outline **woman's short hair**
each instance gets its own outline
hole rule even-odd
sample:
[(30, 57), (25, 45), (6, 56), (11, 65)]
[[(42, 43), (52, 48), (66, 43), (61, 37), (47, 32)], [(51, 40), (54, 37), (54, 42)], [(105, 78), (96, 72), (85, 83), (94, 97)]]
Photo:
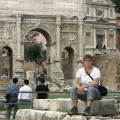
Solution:
[(87, 54), (83, 57), (83, 61), (86, 59), (91, 59), (91, 61), (93, 61), (93, 57), (89, 54)]

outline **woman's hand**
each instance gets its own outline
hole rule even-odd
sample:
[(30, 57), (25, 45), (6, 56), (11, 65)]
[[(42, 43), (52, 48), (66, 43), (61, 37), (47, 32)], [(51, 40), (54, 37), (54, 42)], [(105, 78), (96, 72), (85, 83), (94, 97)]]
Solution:
[(80, 86), (76, 89), (79, 89), (77, 91), (79, 95), (82, 95), (84, 90), (84, 87), (82, 86)]

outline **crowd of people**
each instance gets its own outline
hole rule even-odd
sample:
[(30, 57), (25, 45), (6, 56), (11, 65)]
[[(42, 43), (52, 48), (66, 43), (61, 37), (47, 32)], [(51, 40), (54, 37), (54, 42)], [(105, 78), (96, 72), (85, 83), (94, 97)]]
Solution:
[[(92, 103), (93, 105), (94, 100), (101, 100), (102, 98), (99, 91), (98, 91), (97, 87), (100, 83), (101, 78), (101, 74), (99, 69), (97, 67), (93, 66), (93, 59), (91, 55), (87, 54), (83, 57), (83, 67), (78, 69), (78, 70), (74, 79), (73, 80), (73, 87), (71, 87), (70, 91), (72, 108), (71, 109), (68, 113), (70, 115), (77, 115), (78, 113), (78, 106), (77, 108), (78, 101), (79, 99), (86, 102), (87, 105), (83, 113), (83, 115), (89, 115), (91, 111)], [(13, 106), (14, 108), (13, 120), (15, 117), (15, 115), (18, 109), (18, 103), (17, 105), (18, 100), (19, 102), (24, 104), (29, 103), (32, 101), (32, 89), (33, 88), (29, 87), (29, 80), (25, 79), (24, 81), (24, 85), (21, 87), (18, 86), (18, 80), (17, 78), (13, 78), (13, 84), (10, 86), (9, 87), (7, 91), (7, 94), (10, 94), (10, 98), (8, 102), (8, 103), (12, 103), (7, 105), (6, 120), (10, 120), (11, 110)], [(45, 78), (43, 74), (39, 74), (38, 72), (36, 79), (35, 80), (35, 85), (36, 99), (47, 99), (49, 90), (48, 86), (44, 84), (45, 82)]]

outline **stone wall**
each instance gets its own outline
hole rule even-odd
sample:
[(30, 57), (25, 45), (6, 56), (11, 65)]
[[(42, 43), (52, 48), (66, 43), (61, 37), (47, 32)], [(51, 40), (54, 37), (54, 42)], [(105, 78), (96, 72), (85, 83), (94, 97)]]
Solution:
[(0, 88), (4, 88), (9, 86), (10, 84), (11, 86), (12, 80), (10, 79), (4, 78), (0, 78)]
[(101, 55), (94, 56), (94, 65), (98, 67), (101, 71), (102, 79), (100, 80), (102, 80), (104, 85), (106, 85), (109, 89), (116, 90), (117, 90), (117, 87), (118, 83), (116, 81), (116, 64), (118, 61), (119, 56), (120, 58), (119, 53), (120, 52), (117, 52), (109, 54)]
[[(23, 78), (24, 68), (23, 69), (24, 55), (24, 44), (26, 41), (25, 37), (28, 32), (32, 31), (36, 31), (42, 34), (46, 39), (48, 48), (47, 52), (48, 54), (47, 59), (49, 62), (46, 69), (47, 73), (47, 77), (51, 78), (54, 81), (58, 81), (64, 78), (64, 74), (62, 70), (62, 54), (65, 48), (68, 48), (68, 52), (73, 51), (73, 59), (71, 68), (74, 70), (69, 74), (73, 74), (72, 79), (75, 74), (77, 69), (82, 66), (80, 62), (84, 56), (85, 48), (88, 53), (96, 49), (96, 34), (100, 33), (102, 32), (97, 32), (96, 27), (104, 29), (103, 39), (105, 35), (105, 43), (108, 49), (112, 49), (115, 48), (115, 41), (111, 40), (109, 41), (114, 41), (110, 44), (114, 46), (112, 48), (107, 45), (108, 35), (109, 31), (104, 31), (111, 28), (113, 33), (116, 28), (115, 24), (115, 15), (114, 13), (111, 22), (110, 16), (106, 16), (109, 11), (111, 9), (113, 9), (113, 6), (108, 4), (106, 0), (100, 2), (98, 1), (87, 1), (86, 5), (84, 0), (31, 0), (27, 0), (23, 2), (20, 0), (16, 1), (12, 0), (1, 0), (0, 9), (1, 9), (0, 14), (0, 46), (1, 52), (4, 47), (10, 48), (11, 54), (11, 66), (12, 75), (17, 74)], [(92, 11), (90, 15), (86, 16), (86, 11), (85, 10), (87, 6), (91, 8)], [(96, 16), (97, 8), (99, 8), (99, 11), (103, 10), (105, 12), (102, 12), (104, 16)], [(92, 36), (85, 42), (86, 36), (87, 31), (87, 35), (92, 34)], [(90, 43), (84, 48), (88, 40)], [(96, 8), (92, 5), (93, 3), (96, 7)], [(101, 9), (101, 3), (103, 7)], [(94, 36), (92, 33), (94, 32)]]

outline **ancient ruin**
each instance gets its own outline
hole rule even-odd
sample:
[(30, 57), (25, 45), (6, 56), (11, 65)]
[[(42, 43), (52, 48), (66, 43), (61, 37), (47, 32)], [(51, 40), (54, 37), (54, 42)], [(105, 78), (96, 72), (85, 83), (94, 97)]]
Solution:
[(77, 69), (81, 66), (82, 58), (85, 53), (89, 53), (93, 55), (96, 54), (100, 54), (106, 52), (114, 51), (116, 48), (116, 43), (115, 39), (116, 37), (116, 33), (115, 29), (116, 29), (115, 21), (116, 15), (114, 12), (114, 7), (113, 3), (109, 0), (67, 0), (24, 0), (26, 1), (20, 0), (15, 1), (13, 0), (1, 0), (0, 3), (0, 51), (1, 55), (0, 60), (0, 68), (1, 66), (0, 72), (1, 76), (5, 74), (11, 78), (14, 76), (16, 76), (23, 79), (25, 76), (27, 71), (34, 71), (32, 70), (28, 70), (24, 68), (24, 43), (27, 42), (26, 35), (32, 31), (35, 31), (43, 35), (46, 40), (47, 52), (46, 66), (44, 68), (47, 73), (47, 78), (51, 79), (56, 82), (65, 79), (72, 79)]

